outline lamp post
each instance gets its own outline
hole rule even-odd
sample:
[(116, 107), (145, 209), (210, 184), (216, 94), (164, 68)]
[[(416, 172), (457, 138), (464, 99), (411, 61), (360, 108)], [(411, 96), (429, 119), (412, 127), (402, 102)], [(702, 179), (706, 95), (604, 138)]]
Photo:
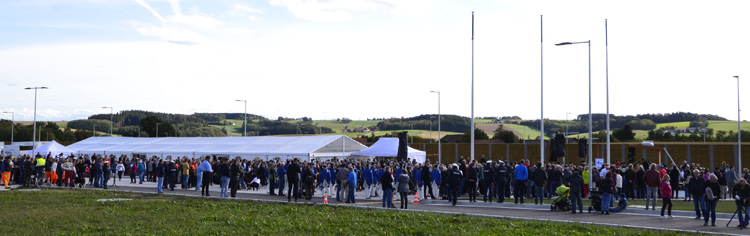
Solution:
[(569, 131), (568, 116), (568, 115), (572, 113), (568, 112), (566, 112), (566, 120), (565, 127), (566, 125), (565, 130), (565, 134), (567, 140), (567, 136)]
[(5, 113), (10, 113), (12, 115), (11, 124), (11, 145), (13, 144), (14, 140), (14, 112), (2, 112)]
[(39, 89), (48, 89), (48, 87), (28, 87), (24, 89), (27, 90), (31, 90), (32, 88), (35, 92), (34, 105), (34, 111), (33, 130), (32, 138), (33, 142), (32, 153), (33, 155), (36, 147), (36, 117), (37, 97), (37, 93)]
[(111, 110), (110, 115), (110, 128), (109, 132), (110, 136), (111, 137), (113, 133), (113, 107), (108, 107), (105, 106), (101, 108), (109, 108)]
[(94, 124), (92, 130), (92, 137), (95, 137), (96, 135), (96, 131), (95, 127), (96, 129), (96, 124)]
[(438, 160), (438, 164), (441, 164), (441, 156), (442, 158), (441, 152), (442, 148), (441, 141), (441, 112), (440, 107), (441, 109), (440, 96), (440, 91), (429, 91), (432, 93), (437, 93), (438, 95), (438, 152), (439, 150), (438, 156), (439, 154)]
[(162, 123), (157, 123), (156, 126), (156, 138), (160, 137), (159, 136), (159, 131), (158, 133), (159, 128), (158, 130), (160, 124), (164, 124)]
[[(586, 43), (588, 46), (588, 67), (589, 71), (588, 76), (588, 84), (589, 90), (588, 88), (589, 98), (589, 124), (588, 157), (588, 168), (591, 172), (592, 164), (592, 121), (591, 98), (591, 52), (590, 47), (591, 49), (591, 43), (589, 39), (588, 41), (576, 42), (564, 42), (556, 44), (556, 46), (560, 46)], [(589, 175), (589, 181), (593, 183), (593, 175)]]
[(244, 116), (244, 131), (243, 136), (247, 137), (247, 100), (235, 100), (238, 102), (244, 102), (245, 107)]
[(740, 97), (739, 80), (739, 76), (735, 76), (733, 77), (737, 79), (737, 88), (738, 94), (737, 92), (738, 114), (738, 163), (738, 170), (742, 170), (741, 161), (741, 126), (740, 121), (741, 123), (740, 114)]

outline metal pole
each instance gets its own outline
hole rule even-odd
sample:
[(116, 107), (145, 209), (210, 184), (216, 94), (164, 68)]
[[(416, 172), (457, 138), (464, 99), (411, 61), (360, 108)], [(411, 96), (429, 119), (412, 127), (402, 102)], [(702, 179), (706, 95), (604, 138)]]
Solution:
[(590, 47), (591, 49), (591, 44), (590, 40), (587, 41), (588, 47), (589, 69), (589, 124), (589, 131), (588, 150), (589, 148), (588, 157), (588, 162), (590, 173), (589, 175), (590, 183), (593, 183), (593, 177), (592, 179), (593, 172), (591, 172), (592, 160), (593, 162), (592, 155), (592, 120), (591, 99), (592, 99), (591, 94), (591, 52)]
[(156, 126), (156, 137), (157, 139), (159, 134), (158, 130), (159, 124), (160, 124), (162, 123), (157, 123)]
[(243, 136), (247, 137), (247, 100), (235, 100), (239, 102), (244, 102), (245, 107), (244, 118), (244, 131)]
[(540, 128), (541, 135), (540, 140), (540, 162), (544, 165), (545, 150), (544, 145), (544, 139), (545, 135), (544, 128), (543, 102), (543, 64), (543, 15), (540, 15), (540, 47), (541, 51), (540, 60), (541, 73), (540, 92), (541, 111)]
[(440, 103), (441, 98), (440, 97), (440, 91), (429, 91), (432, 93), (437, 93), (438, 95), (438, 156), (439, 154), (438, 160), (438, 164), (441, 164), (441, 159), (442, 155), (441, 150), (442, 150), (441, 139), (441, 112), (440, 107), (441, 107)]
[(95, 131), (96, 124), (94, 124), (92, 130), (92, 136), (96, 136), (96, 129)]
[(610, 118), (609, 105), (609, 94), (608, 71), (608, 38), (607, 23), (607, 19), (605, 19), (605, 40), (606, 62), (606, 97), (606, 127), (607, 131), (606, 144), (607, 163), (610, 164), (610, 121), (609, 116)]
[(738, 79), (737, 80), (737, 88), (738, 94), (737, 92), (738, 102), (738, 150), (738, 170), (742, 170), (741, 153), (741, 132), (740, 105), (740, 97), (739, 80), (739, 76), (733, 76)]
[(474, 126), (475, 126), (474, 117), (474, 13), (472, 10), (472, 35), (471, 39), (472, 43), (472, 53), (471, 80), (471, 113), (470, 142), (471, 147), (470, 150), (470, 157), (473, 162), (474, 159), (474, 153), (475, 149), (474, 145), (475, 141), (475, 136), (474, 138), (475, 133)]

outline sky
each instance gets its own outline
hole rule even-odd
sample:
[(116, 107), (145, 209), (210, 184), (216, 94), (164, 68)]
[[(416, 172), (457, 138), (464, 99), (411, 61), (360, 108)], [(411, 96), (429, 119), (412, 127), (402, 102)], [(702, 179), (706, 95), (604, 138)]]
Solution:
[[(588, 113), (588, 83), (589, 75), (587, 43), (555, 47), (555, 43), (590, 41), (592, 113), (606, 113), (607, 77), (609, 81), (609, 112), (616, 115), (683, 112), (720, 115), (731, 120), (737, 120), (737, 89), (750, 92), (750, 19), (750, 1), (580, 1), (316, 0), (3, 0), (0, 7), (0, 110), (14, 113), (17, 121), (34, 119), (34, 91), (25, 87), (47, 86), (37, 94), (37, 120), (73, 120), (99, 114), (127, 110), (190, 114), (197, 112), (244, 112), (244, 103), (235, 100), (247, 100), (247, 112), (273, 118), (306, 116), (314, 119), (407, 117), (438, 112), (438, 95), (429, 91), (440, 91), (440, 113), (471, 116), (473, 79), (475, 117), (517, 115), (524, 119), (548, 118), (561, 120)], [(750, 116), (750, 93), (745, 92), (739, 97), (740, 108), (749, 107), (741, 116)], [(540, 104), (543, 78), (543, 110)], [(11, 114), (0, 114), (2, 119), (10, 119)], [(474, 18), (472, 41), (472, 11)]]

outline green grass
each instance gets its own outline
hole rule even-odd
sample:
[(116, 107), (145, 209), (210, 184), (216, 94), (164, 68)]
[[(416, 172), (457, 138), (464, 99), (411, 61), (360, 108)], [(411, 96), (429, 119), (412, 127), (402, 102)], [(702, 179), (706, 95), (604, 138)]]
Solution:
[[(714, 129), (714, 133), (717, 131), (721, 130), (726, 131), (730, 131), (730, 130), (736, 133), (737, 131), (737, 121), (708, 121), (709, 125), (708, 128)], [(741, 129), (744, 130), (750, 130), (750, 122), (741, 122)]]
[(664, 127), (668, 127), (683, 128), (688, 128), (690, 123), (689, 121), (685, 121), (683, 122), (678, 122), (664, 123), (660, 123), (656, 124), (656, 129), (660, 129)]
[[(524, 125), (514, 124), (503, 124), (503, 126), (507, 127), (514, 130), (520, 134), (521, 134), (522, 138), (522, 139), (526, 139), (533, 140), (540, 136), (541, 132), (537, 129), (529, 127)], [(545, 139), (549, 139), (549, 137), (545, 137)]]
[[(656, 233), (660, 235), (685, 235), (690, 233), (680, 232), (645, 230), (574, 223), (514, 220), (431, 213), (416, 213), (399, 211), (349, 208), (332, 206), (307, 206), (303, 205), (205, 199), (117, 192), (81, 190), (47, 190), (43, 191), (11, 191), (0, 194), (0, 209), (4, 210), (0, 217), (0, 225), (4, 225), (2, 235), (36, 235), (42, 232), (48, 235), (258, 235), (349, 235), (353, 234), (372, 235), (644, 235)], [(131, 198), (131, 201), (108, 202), (97, 202), (96, 199)]]

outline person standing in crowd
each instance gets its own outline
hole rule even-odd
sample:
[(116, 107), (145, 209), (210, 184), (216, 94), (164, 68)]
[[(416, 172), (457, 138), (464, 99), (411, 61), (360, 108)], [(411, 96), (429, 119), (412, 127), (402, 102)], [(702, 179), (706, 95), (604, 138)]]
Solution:
[(287, 180), (287, 172), (282, 163), (278, 163), (280, 164), (277, 164), (277, 168), (278, 184), (279, 188), (278, 195), (280, 196), (284, 196), (284, 191)]
[(231, 177), (229, 184), (231, 189), (230, 196), (235, 199), (239, 186), (240, 182), (240, 176), (241, 168), (238, 162), (238, 159), (234, 159), (230, 167), (230, 179)]
[[(669, 209), (668, 210), (668, 218), (672, 219), (673, 218), (671, 214), (672, 207), (673, 205), (671, 199), (673, 196), (672, 185), (670, 179), (671, 179), (670, 175), (666, 175), (662, 178), (661, 187), (662, 206), (660, 219), (664, 219), (666, 218), (664, 214), (665, 208)], [(672, 170), (676, 170), (676, 166), (674, 166)]]
[(340, 195), (344, 194), (344, 200), (346, 200), (348, 181), (347, 181), (350, 170), (346, 168), (346, 165), (342, 163), (338, 171), (337, 172), (337, 178), (338, 182), (337, 189), (337, 193), (336, 200), (340, 202), (341, 202), (341, 198)]
[(632, 199), (635, 197), (635, 181), (637, 168), (634, 167), (633, 164), (629, 164), (631, 165), (628, 165), (626, 170), (624, 174), (624, 181), (625, 179), (624, 188), (625, 194), (627, 198)]
[(125, 168), (121, 161), (118, 161), (116, 167), (117, 174), (118, 180), (119, 181), (121, 181), (122, 176), (125, 170)]
[(74, 180), (76, 176), (76, 171), (75, 166), (72, 160), (70, 161), (65, 160), (67, 159), (63, 159), (63, 162), (62, 167), (64, 171), (64, 175), (65, 179), (63, 179), (63, 181), (66, 187), (70, 187), (70, 188), (74, 187)]
[(737, 178), (733, 169), (733, 166), (728, 166), (726, 170), (725, 177), (727, 185), (728, 191), (730, 194), (733, 193), (733, 188), (737, 182)]
[(211, 156), (206, 156), (204, 161), (202, 162), (200, 166), (202, 175), (202, 186), (201, 190), (202, 192), (202, 196), (210, 196), (209, 191), (209, 187), (211, 183), (212, 179), (213, 168), (212, 167), (210, 161), (209, 163), (210, 157)]
[(673, 165), (671, 170), (670, 170), (668, 175), (670, 176), (670, 183), (669, 183), (672, 190), (671, 196), (676, 199), (679, 195), (680, 172), (677, 166)]
[(180, 168), (182, 187), (181, 189), (186, 190), (189, 188), (189, 180), (188, 182), (190, 175), (190, 165), (187, 159), (183, 159), (181, 162)]
[(465, 185), (469, 195), (469, 198), (470, 202), (476, 202), (476, 191), (478, 179), (478, 174), (474, 164), (473, 162), (469, 165), (468, 170), (469, 174), (465, 176), (467, 177), (467, 181), (465, 181)]
[(288, 202), (291, 202), (292, 195), (294, 195), (295, 203), (299, 197), (299, 184), (301, 167), (300, 166), (296, 157), (291, 164), (289, 164), (287, 172), (287, 177), (289, 188), (288, 195)]
[(268, 179), (269, 185), (269, 195), (276, 195), (275, 191), (278, 181), (277, 173), (277, 169), (273, 164), (272, 162), (269, 162), (268, 166), (269, 176), (269, 181)]
[(104, 163), (102, 166), (103, 183), (103, 187), (104, 189), (108, 189), (107, 184), (108, 186), (108, 181), (110, 178), (111, 169), (109, 161), (105, 159)]
[(492, 201), (493, 193), (493, 183), (495, 182), (495, 178), (494, 176), (495, 172), (495, 168), (493, 168), (491, 160), (488, 160), (482, 170), (482, 186), (481, 191), (484, 196), (483, 198), (484, 202), (487, 202), (488, 197), (491, 204)]
[(2, 175), (2, 181), (5, 185), (5, 189), (10, 189), (9, 185), (12, 167), (11, 166), (10, 156), (5, 156), (7, 157), (4, 157), (0, 167), (0, 172)]
[(386, 208), (390, 208), (394, 206), (391, 205), (392, 201), (392, 197), (393, 185), (394, 179), (391, 173), (391, 168), (386, 168), (385, 172), (381, 175), (380, 181), (383, 194), (382, 205), (382, 207)]
[[(585, 198), (588, 197), (589, 186), (590, 186), (589, 180), (590, 174), (590, 170), (584, 167), (584, 171), (582, 173), (582, 177), (584, 182), (582, 198), (583, 197)], [(594, 168), (593, 166), (592, 168)]]
[(646, 195), (647, 190), (644, 175), (645, 177), (645, 170), (643, 169), (647, 166), (644, 166), (638, 165), (638, 170), (636, 173), (636, 177), (635, 181), (636, 187), (636, 198), (640, 199), (644, 199)]
[(400, 195), (401, 203), (400, 209), (408, 209), (408, 201), (409, 201), (407, 196), (409, 191), (409, 185), (410, 179), (406, 170), (404, 168), (398, 178), (398, 191)]
[(147, 181), (150, 182), (152, 182), (152, 174), (154, 169), (152, 164), (152, 160), (148, 160), (144, 165), (146, 166), (146, 173), (145, 173)]
[(228, 196), (228, 188), (231, 177), (231, 174), (229, 166), (228, 161), (226, 158), (222, 158), (221, 163), (219, 166), (219, 171), (218, 173), (220, 177), (221, 181), (221, 185), (220, 197), (225, 198), (229, 197)]
[(432, 183), (432, 173), (430, 169), (430, 164), (429, 160), (427, 160), (424, 165), (421, 169), (421, 179), (424, 183), (423, 189), (424, 193), (422, 196), (426, 199), (427, 197), (427, 193), (429, 193), (431, 199), (436, 199), (434, 196), (433, 192)]
[[(356, 189), (357, 185), (357, 175), (356, 171), (350, 171), (347, 179), (349, 186), (347, 199), (346, 203), (356, 203), (355, 194)], [(352, 166), (349, 167), (353, 170)]]
[(143, 161), (144, 160), (139, 160), (138, 162), (138, 166), (137, 173), (139, 177), (139, 184), (143, 184), (144, 179), (144, 175), (146, 171), (146, 166)]
[(716, 216), (716, 206), (719, 199), (717, 195), (720, 191), (720, 186), (718, 182), (718, 177), (712, 173), (709, 177), (709, 181), (705, 183), (704, 188), (706, 192), (705, 202), (706, 208), (703, 214), (704, 220), (704, 226), (708, 225), (709, 217), (710, 215), (711, 222), (711, 226), (715, 226)]
[(93, 177), (94, 176), (95, 176), (93, 184), (94, 187), (102, 187), (103, 174), (102, 167), (101, 159), (96, 158), (95, 161), (94, 168), (91, 168), (91, 171), (89, 171), (94, 173)]
[(312, 164), (308, 164), (304, 170), (302, 175), (303, 177), (303, 181), (305, 193), (304, 199), (307, 200), (311, 200), (313, 196), (315, 187), (315, 179), (316, 179)]
[[(731, 194), (735, 200), (735, 204), (737, 205), (738, 219), (740, 223), (737, 227), (741, 229), (743, 228), (747, 228), (750, 221), (750, 215), (746, 214), (750, 211), (750, 187), (745, 179), (741, 179), (737, 185), (732, 188), (733, 192)], [(743, 210), (745, 214), (743, 219)]]
[(584, 179), (580, 175), (578, 171), (573, 171), (573, 173), (569, 179), (568, 179), (571, 203), (572, 207), (572, 213), (576, 213), (577, 208), (579, 211), (579, 213), (583, 213), (582, 196), (581, 198), (582, 191), (584, 187)]
[[(169, 179), (169, 183), (170, 191), (174, 191), (174, 189), (176, 185), (178, 177), (179, 171), (177, 164), (174, 160), (170, 160), (168, 164), (169, 169), (169, 173), (168, 177)], [(179, 161), (180, 160), (176, 161), (179, 162)]]
[(460, 185), (462, 181), (463, 177), (463, 175), (458, 168), (458, 164), (453, 164), (450, 172), (448, 177), (449, 193), (449, 199), (452, 203), (453, 206), (455, 206), (457, 202), (458, 194), (460, 189)]
[(133, 162), (129, 164), (129, 171), (128, 169), (130, 176), (131, 184), (135, 184), (137, 179), (136, 179), (138, 168), (138, 163), (135, 161), (133, 161)]
[(602, 193), (601, 212), (601, 214), (605, 214), (609, 215), (610, 213), (609, 208), (612, 201), (612, 195), (615, 191), (614, 190), (615, 186), (614, 185), (614, 181), (612, 178), (612, 172), (607, 172), (606, 176), (605, 174), (605, 179), (603, 179), (599, 185), (599, 188)]
[(705, 199), (704, 197), (705, 193), (705, 180), (700, 174), (700, 170), (696, 169), (693, 172), (693, 177), (690, 181), (688, 185), (690, 186), (690, 193), (693, 198), (694, 205), (694, 209), (696, 213), (695, 220), (700, 219), (703, 214), (706, 210)]
[(520, 197), (520, 203), (524, 205), (524, 198), (526, 182), (528, 179), (528, 172), (527, 168), (524, 164), (524, 162), (522, 159), (515, 168), (514, 173), (515, 179), (514, 192), (515, 204), (518, 204)]
[(535, 194), (534, 201), (535, 199), (535, 204), (544, 204), (544, 195), (545, 189), (544, 187), (548, 177), (546, 172), (542, 167), (541, 163), (537, 163), (536, 166), (537, 167), (532, 173), (532, 180), (535, 186), (534, 187)]
[(164, 178), (166, 174), (166, 167), (164, 161), (159, 161), (156, 168), (154, 172), (156, 173), (157, 179), (157, 192), (159, 193), (163, 193), (163, 188)]
[(644, 181), (647, 186), (646, 197), (646, 210), (650, 209), (649, 208), (649, 199), (653, 198), (652, 210), (655, 210), (659, 186), (661, 181), (659, 180), (661, 179), (659, 171), (657, 169), (657, 165), (652, 163), (649, 170), (645, 172), (644, 177)]
[(507, 193), (506, 190), (506, 186), (508, 183), (508, 176), (509, 172), (505, 166), (505, 162), (499, 160), (494, 169), (494, 176), (493, 174), (495, 185), (495, 192), (498, 198), (498, 203), (503, 203)]

